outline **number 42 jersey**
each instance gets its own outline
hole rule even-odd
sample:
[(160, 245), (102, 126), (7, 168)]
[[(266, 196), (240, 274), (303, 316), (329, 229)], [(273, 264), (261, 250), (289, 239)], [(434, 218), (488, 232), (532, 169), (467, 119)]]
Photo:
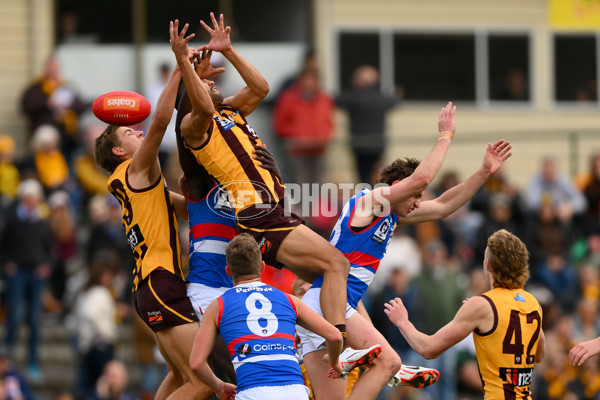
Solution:
[(295, 343), (295, 328), (297, 313), (293, 300), (285, 293), (261, 282), (256, 281), (238, 285), (230, 289), (218, 298), (220, 309), (218, 321), (218, 328), (228, 348), (236, 372), (238, 392), (254, 387), (265, 386), (277, 386), (297, 384), (304, 384), (297, 357)]
[(538, 345), (542, 323), (542, 317), (539, 304), (533, 295), (521, 289), (513, 289), (495, 288), (482, 295), (490, 304), (494, 312), (494, 327), (488, 332), (480, 332), (476, 330), (473, 335), (477, 356), (478, 365), (484, 388), (484, 400), (496, 400), (531, 399), (530, 385), (533, 374), (534, 360)]

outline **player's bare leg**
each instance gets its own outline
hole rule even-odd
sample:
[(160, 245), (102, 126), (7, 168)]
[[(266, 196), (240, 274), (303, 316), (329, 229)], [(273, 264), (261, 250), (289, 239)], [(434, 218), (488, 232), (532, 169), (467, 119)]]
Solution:
[[(362, 400), (375, 399), (381, 390), (400, 368), (401, 364), (400, 358), (383, 337), (372, 325), (359, 314), (355, 312), (346, 322), (348, 337), (348, 345), (355, 349), (366, 349), (377, 344), (381, 345), (382, 351), (377, 359), (372, 360), (368, 370), (361, 375), (355, 384), (349, 398), (353, 400)], [(322, 360), (326, 350), (320, 350), (304, 355), (304, 362), (316, 399), (345, 399), (346, 391), (346, 383), (340, 384), (335, 380), (330, 379), (326, 376), (329, 369), (328, 364)]]
[(375, 327), (363, 317), (359, 313), (355, 313), (347, 320), (348, 344), (352, 347), (356, 349), (368, 348), (376, 344), (381, 345), (382, 351), (378, 358), (374, 360), (372, 366), (362, 374), (355, 384), (351, 394), (348, 400), (364, 400), (375, 399), (378, 394), (401, 367), (401, 360), (399, 356)]
[(194, 322), (169, 328), (156, 333), (158, 341), (181, 376), (184, 383), (167, 398), (170, 400), (208, 400), (213, 394), (212, 390), (198, 379), (189, 366), (189, 358), (199, 325)]
[(277, 260), (289, 266), (292, 272), (304, 269), (323, 274), (323, 284), (320, 296), (321, 307), (324, 318), (333, 325), (345, 324), (346, 301), (347, 297), (346, 293), (347, 279), (350, 266), (348, 261), (343, 254), (322, 237), (305, 226), (300, 224), (283, 241), (277, 253)]
[(155, 400), (165, 400), (174, 392), (180, 387), (184, 384), (183, 378), (177, 369), (175, 365), (164, 348), (161, 344), (157, 337), (155, 332), (154, 336), (159, 349), (161, 354), (165, 360), (167, 364), (168, 368), (168, 372), (158, 388), (155, 396)]
[(327, 353), (326, 349), (322, 349), (304, 355), (303, 360), (310, 383), (316, 399), (337, 400), (346, 400), (347, 379), (332, 379), (327, 376), (330, 369), (329, 363), (324, 361), (323, 358)]

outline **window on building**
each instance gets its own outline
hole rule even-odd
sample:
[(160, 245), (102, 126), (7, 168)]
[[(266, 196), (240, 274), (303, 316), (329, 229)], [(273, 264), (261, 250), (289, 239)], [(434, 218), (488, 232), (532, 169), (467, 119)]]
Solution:
[(487, 44), (488, 54), (488, 77), (489, 99), (501, 101), (530, 101), (529, 66), (529, 56), (530, 52), (528, 36), (516, 35), (489, 35)]
[(406, 100), (425, 100), (429, 101), (448, 100), (460, 100), (475, 101), (475, 43), (473, 34), (395, 34), (394, 39), (394, 75), (395, 85), (404, 87)]
[(379, 33), (342, 33), (339, 38), (339, 80), (339, 86), (342, 91), (350, 89), (352, 85), (352, 73), (359, 65), (371, 65), (380, 70), (380, 58)]
[(57, 0), (56, 4), (57, 20), (56, 28), (57, 32), (56, 36), (59, 43), (130, 43), (133, 39), (132, 14), (132, 0), (103, 0), (99, 2), (95, 2), (72, 0)]
[(597, 80), (596, 73), (597, 69), (596, 40), (595, 36), (591, 35), (557, 35), (554, 39), (554, 63), (555, 69), (554, 73), (555, 101), (560, 101), (597, 102)]
[[(169, 39), (168, 34), (169, 22), (176, 19), (180, 20), (180, 29), (186, 23), (191, 24), (188, 33), (195, 33), (196, 37), (193, 42), (198, 43), (197, 47), (201, 41), (207, 41), (211, 38), (202, 27), (199, 22), (201, 19), (212, 27), (212, 23), (210, 20), (210, 12), (214, 12), (217, 17), (220, 12), (218, 0), (205, 0), (201, 1), (187, 0), (179, 0), (175, 1), (146, 1), (146, 23), (147, 41), (151, 43), (168, 43)], [(226, 16), (225, 24), (231, 25), (231, 16)]]
[[(218, 14), (224, 11), (225, 24), (232, 27), (232, 40), (236, 42), (300, 42), (309, 43), (311, 25), (309, 3), (303, 0), (289, 0), (284, 2), (277, 0), (262, 0), (225, 2), (221, 0), (179, 0), (171, 1), (147, 0), (139, 3), (146, 16), (146, 40), (151, 43), (168, 43), (168, 29), (170, 20), (179, 19), (181, 24), (190, 23), (189, 33), (197, 33), (193, 43), (207, 42), (210, 37), (198, 22), (202, 19), (211, 27), (210, 12), (214, 12), (218, 20)], [(105, 0), (94, 2), (75, 0), (57, 0), (57, 36), (59, 43), (77, 42), (112, 43), (133, 43), (135, 24), (133, 20), (134, 0)], [(223, 10), (220, 5), (229, 5), (229, 10)]]

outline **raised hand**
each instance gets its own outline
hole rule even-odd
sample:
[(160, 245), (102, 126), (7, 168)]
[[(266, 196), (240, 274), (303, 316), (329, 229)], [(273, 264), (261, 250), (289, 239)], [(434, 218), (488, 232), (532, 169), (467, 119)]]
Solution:
[(225, 71), (224, 67), (213, 68), (210, 62), (210, 59), (212, 55), (212, 50), (209, 50), (207, 46), (202, 46), (197, 50), (196, 54), (197, 56), (194, 61), (194, 67), (201, 79), (205, 79), (217, 74), (221, 73)]
[(189, 24), (185, 24), (180, 34), (179, 31), (179, 21), (176, 19), (174, 22), (170, 20), (170, 27), (169, 31), (170, 35), (170, 42), (172, 50), (176, 57), (177, 61), (189, 60), (192, 54), (188, 46), (188, 42), (196, 36), (193, 33), (186, 37), (185, 38), (185, 34), (189, 28)]
[(453, 135), (455, 131), (455, 126), (454, 115), (456, 110), (456, 106), (453, 106), (451, 101), (440, 111), (438, 122), (438, 128), (440, 133), (445, 131), (449, 132)]
[(493, 145), (490, 143), (487, 148), (483, 163), (483, 167), (489, 170), (491, 174), (495, 173), (500, 167), (505, 160), (509, 158), (513, 154), (509, 151), (513, 148), (512, 147), (509, 141), (505, 141), (503, 138)]
[(204, 28), (211, 35), (211, 39), (209, 43), (206, 47), (210, 50), (220, 52), (226, 51), (231, 48), (230, 35), (231, 28), (229, 26), (225, 27), (223, 14), (219, 14), (221, 15), (218, 23), (213, 13), (211, 12), (210, 14), (213, 25), (213, 28), (209, 27), (205, 22), (201, 20), (200, 23)]
[(385, 304), (385, 309), (384, 311), (392, 323), (397, 326), (402, 322), (408, 320), (408, 313), (400, 298), (396, 298), (391, 300)]

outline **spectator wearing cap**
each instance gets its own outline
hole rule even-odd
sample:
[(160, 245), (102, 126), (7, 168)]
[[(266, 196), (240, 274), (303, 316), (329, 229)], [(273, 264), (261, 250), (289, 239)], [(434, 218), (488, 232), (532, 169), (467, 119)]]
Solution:
[(42, 297), (49, 277), (51, 273), (52, 258), (52, 232), (47, 217), (42, 186), (36, 180), (28, 179), (20, 184), (18, 190), (18, 200), (14, 207), (8, 213), (6, 222), (0, 234), (0, 264), (3, 268), (6, 293), (7, 315), (7, 325), (5, 342), (9, 349), (13, 349), (17, 340), (18, 330), (26, 305), (28, 305), (27, 322), (29, 329), (29, 348), (27, 372), (31, 380), (39, 382), (43, 378), (38, 365), (38, 348), (40, 324), (43, 310), (42, 303)]
[(35, 168), (39, 179), (48, 194), (55, 190), (65, 189), (69, 174), (68, 166), (65, 158), (60, 149), (60, 138), (58, 130), (54, 127), (50, 125), (43, 125), (35, 130), (31, 145), (34, 157)]

